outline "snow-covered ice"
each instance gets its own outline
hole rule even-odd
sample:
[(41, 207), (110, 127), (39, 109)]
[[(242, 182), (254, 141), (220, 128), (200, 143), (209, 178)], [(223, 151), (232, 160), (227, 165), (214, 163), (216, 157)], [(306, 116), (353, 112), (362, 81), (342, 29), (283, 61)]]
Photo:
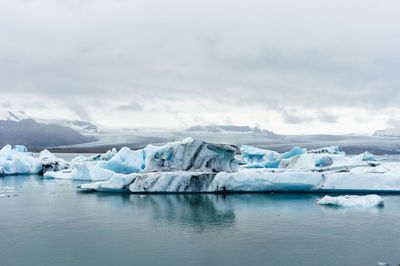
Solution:
[(52, 178), (59, 179), (83, 180), (94, 181), (102, 181), (109, 180), (115, 173), (111, 170), (100, 168), (96, 166), (86, 164), (78, 165), (75, 169), (67, 169), (59, 171), (49, 171), (44, 173), (43, 177), (45, 178), (54, 179)]
[(92, 190), (96, 191), (115, 192), (120, 192), (127, 189), (127, 188), (138, 174), (134, 173), (134, 174), (127, 175), (121, 174), (113, 174), (111, 178), (108, 180), (101, 182), (101, 181), (84, 184), (79, 185), (78, 187), (82, 190)]
[(42, 172), (42, 165), (41, 161), (37, 158), (33, 157), (31, 153), (26, 152), (25, 146), (17, 146), (16, 148), (12, 149), (11, 145), (5, 145), (0, 151), (0, 175), (25, 174), (36, 174)]
[(101, 155), (101, 160), (103, 160), (107, 161), (111, 159), (111, 158), (117, 154), (117, 152), (116, 148), (112, 148), (112, 149), (107, 151), (105, 154)]
[(362, 196), (352, 195), (338, 196), (334, 197), (330, 196), (326, 196), (319, 200), (317, 204), (324, 205), (330, 205), (344, 207), (368, 207), (383, 206), (384, 202), (383, 198), (377, 195), (371, 194), (373, 195), (366, 195)]

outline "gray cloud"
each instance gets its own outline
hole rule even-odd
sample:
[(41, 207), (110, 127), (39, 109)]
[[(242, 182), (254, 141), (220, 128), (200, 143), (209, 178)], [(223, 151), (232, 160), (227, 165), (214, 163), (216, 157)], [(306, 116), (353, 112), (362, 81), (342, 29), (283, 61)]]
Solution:
[[(302, 116), (297, 113), (283, 113), (284, 121), (289, 124), (304, 124), (316, 120), (328, 123), (336, 123), (339, 117), (326, 113), (317, 113), (324, 109), (359, 108), (377, 111), (397, 107), (400, 100), (400, 82), (397, 71), (400, 67), (400, 42), (398, 25), (400, 21), (397, 12), (400, 6), (398, 1), (377, 2), (371, 0), (322, 2), (317, 0), (295, 1), (213, 1), (136, 1), (86, 0), (82, 1), (18, 0), (5, 0), (0, 3), (0, 27), (2, 34), (0, 45), (0, 93), (29, 102), (43, 97), (67, 107), (81, 118), (87, 120), (104, 107), (91, 100), (102, 102), (112, 110), (130, 112), (154, 110), (153, 102), (169, 99), (175, 101), (174, 115), (184, 114), (186, 110), (177, 110), (179, 104), (190, 101), (203, 102), (206, 109), (217, 103), (223, 104), (228, 108), (234, 106), (249, 107), (260, 106), (280, 112), (289, 108), (314, 110), (315, 116)], [(221, 120), (236, 115), (230, 113), (221, 115)], [(120, 103), (138, 103), (126, 105)]]
[(138, 111), (142, 111), (143, 109), (143, 108), (139, 103), (135, 102), (131, 102), (130, 104), (119, 105), (114, 108), (114, 110), (119, 111), (133, 111), (137, 112)]
[(329, 113), (323, 112), (319, 112), (317, 116), (317, 119), (322, 122), (327, 123), (334, 123), (338, 122), (338, 117), (335, 115)]
[(285, 123), (290, 124), (307, 124), (313, 122), (314, 118), (311, 116), (298, 113), (298, 111), (294, 110), (290, 110), (292, 111), (283, 111), (282, 114), (283, 119)]

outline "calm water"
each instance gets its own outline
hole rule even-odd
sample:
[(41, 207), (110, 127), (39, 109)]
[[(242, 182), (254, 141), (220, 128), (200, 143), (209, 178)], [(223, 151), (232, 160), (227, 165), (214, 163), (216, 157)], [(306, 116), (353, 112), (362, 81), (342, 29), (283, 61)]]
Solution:
[(238, 194), (225, 196), (209, 194), (160, 194), (147, 196), (123, 194), (87, 194), (77, 193), (75, 187), (79, 183), (62, 180), (44, 180), (37, 176), (0, 177), (0, 246), (0, 265), (53, 265), (203, 265), (377, 265), (378, 260), (396, 265), (400, 263), (400, 196), (384, 196), (386, 207), (367, 209), (347, 209), (318, 206), (316, 202), (323, 195), (287, 194)]

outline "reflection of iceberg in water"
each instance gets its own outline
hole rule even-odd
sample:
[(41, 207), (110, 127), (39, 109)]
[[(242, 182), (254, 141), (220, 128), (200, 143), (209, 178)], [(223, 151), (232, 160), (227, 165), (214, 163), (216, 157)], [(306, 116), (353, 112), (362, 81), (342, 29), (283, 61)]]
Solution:
[(235, 216), (233, 209), (225, 205), (227, 202), (223, 200), (222, 196), (205, 195), (195, 194), (184, 194), (180, 195), (149, 195), (145, 198), (140, 198), (140, 195), (131, 195), (130, 199), (138, 203), (137, 207), (144, 208), (148, 208), (151, 204), (152, 216), (158, 222), (165, 222), (169, 224), (179, 224), (185, 227), (189, 227), (197, 231), (210, 230), (208, 229), (219, 230), (226, 227), (230, 227), (234, 224)]
[(229, 202), (225, 199), (223, 195), (201, 194), (153, 194), (149, 195), (129, 194), (120, 194), (99, 193), (95, 194), (82, 194), (81, 196), (88, 197), (92, 197), (96, 195), (97, 199), (102, 203), (112, 204), (113, 207), (122, 208), (133, 207), (135, 213), (148, 216), (153, 222), (165, 225), (176, 225), (188, 230), (192, 230), (196, 232), (201, 232), (209, 230), (215, 230), (217, 231), (231, 228), (235, 220), (235, 214), (233, 209)]

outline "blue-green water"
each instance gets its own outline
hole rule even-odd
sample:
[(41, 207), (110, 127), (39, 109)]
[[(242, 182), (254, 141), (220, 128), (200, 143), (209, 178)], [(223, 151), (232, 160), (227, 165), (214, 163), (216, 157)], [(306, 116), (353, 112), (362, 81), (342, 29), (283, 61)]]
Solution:
[(392, 195), (384, 196), (385, 206), (381, 208), (358, 209), (325, 207), (317, 205), (317, 200), (324, 195), (288, 194), (234, 194), (230, 195), (198, 194), (160, 194), (147, 196), (123, 194), (87, 194), (77, 193), (75, 187), (79, 183), (62, 180), (44, 180), (37, 176), (11, 176), (0, 178), (0, 246), (0, 266), (29, 265), (47, 266), (86, 265), (377, 265), (378, 261), (388, 262), (392, 265), (400, 264), (400, 196)]

